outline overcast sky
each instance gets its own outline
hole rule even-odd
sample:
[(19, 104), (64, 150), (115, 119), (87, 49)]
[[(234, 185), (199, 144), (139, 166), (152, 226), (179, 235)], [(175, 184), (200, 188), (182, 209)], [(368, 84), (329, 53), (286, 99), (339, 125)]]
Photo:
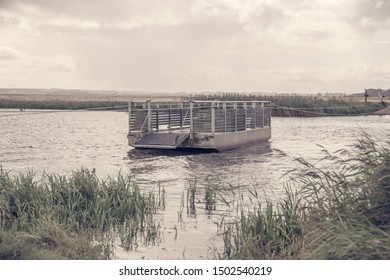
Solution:
[(250, 92), (255, 91), (301, 93), (308, 92), (362, 92), (364, 88), (390, 88), (390, 0), (164, 0), (81, 0), (0, 0), (0, 87), (97, 89), (120, 90), (143, 90), (161, 92), (196, 92), (207, 91)]

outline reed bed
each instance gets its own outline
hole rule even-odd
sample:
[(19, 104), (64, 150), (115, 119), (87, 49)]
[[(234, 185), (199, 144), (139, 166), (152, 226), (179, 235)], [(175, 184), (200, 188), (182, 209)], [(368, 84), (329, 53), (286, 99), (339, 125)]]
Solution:
[(297, 159), (302, 168), (292, 171), (290, 182), (286, 184), (285, 197), (277, 202), (268, 201), (265, 205), (259, 202), (254, 206), (248, 208), (243, 204), (237, 208), (237, 218), (222, 220), (220, 235), (224, 242), (224, 249), (217, 257), (227, 259), (386, 259), (390, 259), (390, 141), (383, 144), (377, 144), (368, 135), (363, 135), (352, 149), (341, 151), (336, 155), (330, 155), (326, 151), (324, 156), (333, 163), (327, 167), (314, 165), (302, 159)]
[[(6, 235), (10, 232), (31, 236), (43, 225), (49, 225), (56, 233), (78, 237), (87, 237), (88, 241), (100, 245), (101, 251), (105, 258), (109, 256), (108, 250), (104, 251), (104, 246), (110, 246), (109, 242), (116, 238), (120, 238), (122, 246), (129, 250), (137, 246), (140, 241), (149, 244), (158, 242), (160, 237), (160, 227), (157, 215), (165, 206), (165, 191), (160, 185), (157, 190), (145, 194), (141, 192), (137, 184), (127, 175), (119, 174), (114, 178), (109, 177), (105, 180), (100, 180), (93, 171), (83, 168), (74, 172), (69, 177), (52, 174), (45, 174), (41, 180), (36, 180), (34, 172), (20, 173), (12, 175), (0, 167), (0, 231)], [(58, 244), (50, 233), (41, 242), (47, 245)]]
[[(382, 109), (388, 105), (386, 103), (370, 102), (365, 103), (354, 99), (347, 96), (333, 97), (318, 95), (277, 94), (273, 95), (269, 95), (237, 93), (215, 93), (211, 94), (195, 94), (190, 98), (197, 100), (246, 101), (264, 100), (273, 102), (276, 105), (271, 113), (275, 116), (282, 116), (287, 117), (291, 116), (302, 117), (308, 117), (340, 115), (357, 115), (368, 114)], [(69, 97), (41, 96), (10, 96), (0, 96), (0, 108), (35, 109), (74, 110), (85, 110), (95, 108), (101, 108), (105, 110), (121, 108), (127, 106), (126, 96), (119, 96), (106, 97), (96, 96), (82, 97), (74, 96), (73, 99)], [(167, 98), (169, 97), (155, 96), (155, 99)], [(182, 96), (182, 101), (191, 97)], [(128, 97), (129, 101), (135, 97)], [(138, 95), (136, 99), (142, 99)]]
[[(199, 196), (198, 189), (198, 184), (196, 180), (188, 182), (188, 186), (186, 190), (186, 202), (187, 216), (190, 217), (196, 218), (197, 214), (197, 208), (196, 203), (204, 203), (204, 208), (206, 213), (210, 215), (214, 211), (216, 210), (217, 200), (217, 187), (208, 183), (203, 189), (204, 193), (204, 197), (203, 202)], [(179, 217), (183, 217), (182, 215), (184, 204), (184, 193), (183, 192), (180, 208)], [(179, 218), (180, 221), (183, 218)]]
[(383, 103), (374, 103), (370, 102), (366, 103), (355, 101), (346, 97), (327, 97), (319, 95), (276, 94), (274, 95), (248, 94), (240, 93), (219, 93), (215, 94), (198, 94), (192, 97), (196, 100), (209, 100), (232, 101), (270, 101), (276, 105), (272, 110), (272, 116), (291, 117), (311, 117), (326, 116), (349, 115), (360, 115), (369, 114), (384, 108), (387, 104)]
[(119, 101), (97, 100), (72, 100), (50, 99), (46, 100), (32, 99), (24, 99), (6, 98), (2, 97), (4, 98), (0, 98), (0, 108), (14, 108), (24, 110), (22, 109), (55, 110), (83, 110), (95, 108), (106, 108), (103, 110), (108, 110), (110, 107), (127, 106), (128, 102)]

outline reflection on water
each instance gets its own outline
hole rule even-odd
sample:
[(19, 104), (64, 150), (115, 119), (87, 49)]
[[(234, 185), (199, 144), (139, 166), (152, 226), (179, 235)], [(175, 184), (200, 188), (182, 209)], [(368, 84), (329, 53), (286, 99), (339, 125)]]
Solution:
[[(271, 190), (274, 194), (283, 187), (285, 173), (297, 166), (293, 158), (301, 157), (314, 162), (323, 158), (319, 144), (331, 152), (346, 148), (359, 138), (363, 130), (374, 137), (377, 142), (390, 139), (390, 116), (345, 117), (323, 118), (273, 118), (272, 139), (268, 142), (220, 153), (188, 150), (136, 150), (127, 146), (127, 115), (122, 112), (76, 112), (24, 115), (19, 112), (7, 110), (0, 111), (0, 165), (7, 170), (16, 171), (26, 171), (29, 167), (40, 172), (44, 170), (49, 173), (69, 174), (73, 170), (83, 167), (96, 169), (97, 175), (103, 178), (116, 175), (119, 171), (132, 174), (133, 178), (146, 190), (150, 190), (160, 182), (164, 185), (167, 195), (167, 206), (160, 219), (164, 229), (164, 241), (158, 246), (147, 248), (139, 247), (136, 251), (129, 253), (118, 250), (117, 258), (132, 259), (146, 258), (157, 259), (206, 259), (211, 257), (209, 252), (210, 240), (216, 233), (219, 216), (224, 214), (225, 208), (219, 204), (211, 216), (206, 210), (204, 199), (205, 188), (209, 185), (215, 185), (227, 194), (230, 188), (251, 188), (266, 194)], [(190, 182), (197, 180), (196, 201), (197, 213), (196, 218), (183, 215), (183, 221), (178, 221), (178, 212)]]
[(199, 149), (183, 148), (179, 148), (174, 150), (170, 149), (164, 149), (160, 150), (156, 149), (131, 149), (128, 154), (130, 160), (143, 159), (153, 157), (165, 156), (174, 157), (186, 156), (199, 154), (218, 153), (216, 150), (208, 149)]

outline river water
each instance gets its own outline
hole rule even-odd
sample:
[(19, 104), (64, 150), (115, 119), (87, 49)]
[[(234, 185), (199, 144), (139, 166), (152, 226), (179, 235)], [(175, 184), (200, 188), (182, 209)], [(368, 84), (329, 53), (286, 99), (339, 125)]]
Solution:
[[(390, 139), (390, 116), (327, 117), (315, 118), (272, 118), (272, 139), (268, 142), (220, 153), (194, 153), (186, 151), (156, 151), (136, 150), (128, 146), (126, 137), (128, 126), (126, 113), (105, 111), (89, 112), (26, 111), (0, 110), (0, 164), (3, 169), (13, 172), (24, 171), (32, 169), (40, 175), (43, 171), (65, 175), (81, 167), (94, 168), (99, 177), (115, 176), (119, 172), (130, 173), (144, 191), (149, 191), (159, 183), (166, 189), (166, 208), (161, 214), (161, 223), (163, 230), (161, 243), (156, 246), (139, 246), (135, 251), (127, 252), (117, 248), (115, 258), (122, 259), (208, 259), (213, 257), (213, 247), (220, 248), (221, 240), (216, 237), (218, 220), (224, 215), (229, 215), (226, 205), (219, 201), (211, 214), (205, 210), (204, 195), (206, 185), (213, 185), (231, 200), (236, 198), (229, 194), (248, 189), (257, 191), (262, 197), (278, 196), (288, 178), (284, 174), (298, 165), (293, 158), (302, 157), (311, 162), (315, 162), (323, 158), (322, 147), (332, 153), (338, 150), (348, 148), (365, 132), (378, 142)], [(196, 215), (187, 215), (185, 209), (181, 220), (178, 218), (182, 202), (190, 183), (196, 180), (197, 184), (196, 199)]]

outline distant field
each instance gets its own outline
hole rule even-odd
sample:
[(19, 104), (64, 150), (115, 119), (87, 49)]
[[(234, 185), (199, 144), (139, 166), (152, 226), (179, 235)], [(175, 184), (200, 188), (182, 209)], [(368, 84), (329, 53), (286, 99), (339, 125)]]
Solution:
[[(268, 95), (230, 93), (219, 93), (215, 94), (196, 94), (191, 97), (195, 100), (218, 100), (222, 101), (226, 100), (230, 101), (234, 100), (239, 101), (264, 100), (268, 100), (275, 104), (275, 106), (272, 112), (273, 116), (296, 116), (301, 117), (334, 115), (355, 115), (370, 114), (386, 108), (386, 103), (379, 103), (378, 97), (369, 97), (367, 103), (364, 102), (363, 96), (351, 95), (353, 96), (329, 96), (307, 95), (282, 94)], [(14, 94), (10, 93), (0, 94), (0, 108), (33, 109), (79, 110), (95, 108), (108, 109), (117, 109), (118, 106), (125, 106), (131, 101), (143, 101), (147, 100), (162, 101), (175, 101), (183, 99), (188, 100), (190, 95), (168, 94), (150, 94), (146, 93), (140, 94), (95, 94), (78, 92), (64, 94), (60, 93), (52, 94), (48, 93), (44, 94), (37, 93), (33, 94), (21, 93)]]
[[(359, 102), (364, 103), (364, 97), (362, 96), (350, 95), (352, 96), (347, 96), (343, 97), (345, 100), (353, 102)], [(378, 103), (379, 101), (379, 100), (378, 96), (370, 96), (367, 98), (367, 102), (374, 103)], [(384, 97), (383, 101), (388, 102), (390, 101), (390, 98), (388, 97)]]
[(34, 109), (46, 109), (69, 110), (76, 110), (92, 108), (122, 106), (126, 105), (131, 101), (144, 101), (148, 99), (163, 101), (164, 100), (177, 100), (181, 98), (177, 96), (149, 95), (115, 95), (93, 94), (68, 94), (66, 95), (52, 94), (0, 94), (0, 108)]
[(0, 102), (5, 100), (24, 101), (44, 102), (53, 101), (73, 101), (78, 102), (101, 101), (113, 101), (120, 102), (139, 101), (143, 101), (147, 99), (158, 100), (177, 100), (181, 98), (180, 96), (158, 95), (118, 95), (96, 94), (59, 94), (61, 95), (46, 94), (0, 94)]
[[(182, 98), (188, 98), (188, 95), (181, 95), (143, 94), (137, 94), (133, 95), (125, 94), (85, 94), (81, 93), (75, 94), (20, 94), (8, 94), (0, 93), (0, 101), (26, 101), (41, 102), (64, 101), (82, 102), (101, 101), (127, 102), (132, 101), (144, 101), (148, 99), (156, 101), (180, 100)], [(339, 98), (348, 102), (364, 102), (364, 97), (355, 95), (347, 95)], [(368, 96), (368, 102), (378, 102), (378, 96)], [(214, 96), (212, 97), (220, 98), (221, 94), (212, 94), (207, 97)], [(237, 96), (247, 97), (247, 94), (233, 94), (236, 98)], [(203, 96), (203, 94), (194, 95), (195, 100), (197, 96)], [(268, 97), (272, 98), (279, 95), (276, 94)], [(307, 99), (312, 99), (314, 95), (312, 96), (307, 96)], [(281, 95), (279, 96), (295, 96), (293, 95)], [(267, 95), (262, 97), (267, 98)], [(306, 96), (301, 98), (306, 99)]]

